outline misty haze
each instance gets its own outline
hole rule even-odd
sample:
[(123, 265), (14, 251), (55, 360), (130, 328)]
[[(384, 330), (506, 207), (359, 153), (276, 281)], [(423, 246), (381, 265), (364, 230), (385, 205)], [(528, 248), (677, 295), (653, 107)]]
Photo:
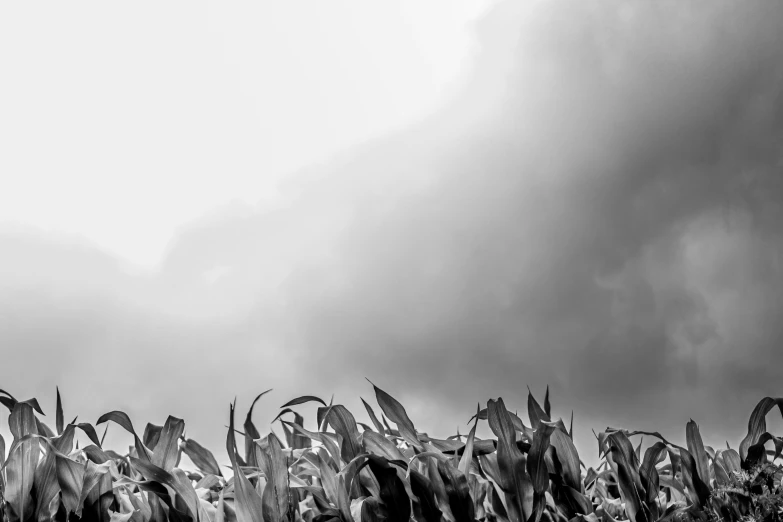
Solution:
[[(780, 464), (783, 379), (783, 3), (755, 1), (390, 0), (386, 1), (264, 2), (13, 3), (0, 6), (0, 390), (10, 421), (0, 423), (6, 520), (69, 520), (69, 515), (103, 522), (172, 520), (262, 522), (366, 522), (376, 520), (429, 522), (651, 522), (681, 515), (779, 521), (783, 511), (755, 511), (727, 492), (737, 475), (752, 481), (763, 465)], [(54, 439), (76, 415), (100, 440), (77, 426), (73, 444), (42, 442), (26, 433)], [(212, 452), (221, 473), (207, 473), (190, 439)], [(47, 471), (80, 468), (76, 487)], [(773, 478), (762, 494), (778, 498), (782, 469)], [(139, 438), (124, 428), (112, 411), (127, 413)], [(280, 418), (281, 406), (303, 395), (319, 398), (292, 405)], [(359, 474), (347, 466), (353, 457), (368, 463)]]

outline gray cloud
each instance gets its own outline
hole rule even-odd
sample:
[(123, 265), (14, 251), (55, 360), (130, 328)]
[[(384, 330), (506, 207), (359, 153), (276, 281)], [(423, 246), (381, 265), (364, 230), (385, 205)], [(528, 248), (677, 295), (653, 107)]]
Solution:
[[(298, 394), (337, 394), (337, 400), (355, 408), (358, 394), (372, 396), (365, 376), (400, 399), (421, 428), (444, 435), (471, 415), (476, 402), (499, 396), (523, 412), (528, 384), (540, 398), (549, 383), (556, 415), (567, 417), (574, 408), (580, 447), (594, 453), (590, 428), (603, 429), (607, 423), (641, 429), (656, 429), (681, 439), (689, 416), (698, 421), (709, 444), (740, 440), (751, 407), (764, 395), (780, 396), (773, 379), (781, 362), (781, 232), (783, 101), (783, 8), (775, 4), (695, 3), (503, 2), (493, 9), (477, 28), (483, 47), (465, 92), (422, 123), (354, 148), (331, 162), (301, 173), (284, 187), (290, 204), (272, 209), (231, 206), (182, 230), (171, 244), (160, 274), (131, 275), (94, 251), (64, 267), (67, 247), (44, 241), (24, 245), (4, 238), (2, 248), (23, 260), (4, 279), (6, 286), (4, 344), (51, 357), (33, 384), (6, 374), (4, 387), (36, 393), (56, 380), (86, 397), (87, 382), (106, 393), (94, 416), (123, 404), (142, 420), (162, 421), (168, 413), (182, 416), (212, 446), (220, 449), (225, 405), (236, 393), (249, 402), (256, 393), (274, 385), (280, 403)], [(258, 418), (269, 418), (276, 404), (258, 407)], [(39, 271), (28, 268), (30, 259), (43, 260)], [(23, 285), (9, 282), (26, 273)], [(53, 270), (62, 276), (38, 279)]]

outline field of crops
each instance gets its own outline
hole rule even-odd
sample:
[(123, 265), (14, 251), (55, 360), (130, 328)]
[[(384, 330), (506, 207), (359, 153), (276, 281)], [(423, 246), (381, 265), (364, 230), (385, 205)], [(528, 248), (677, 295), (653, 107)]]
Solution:
[[(95, 423), (65, 423), (58, 389), (55, 430), (38, 418), (44, 413), (36, 399), (20, 401), (0, 389), (0, 402), (10, 410), (9, 425), (13, 438), (8, 449), (0, 437), (2, 513), (5, 522), (84, 520), (88, 521), (305, 522), (473, 522), (594, 522), (680, 520), (781, 520), (781, 467), (775, 463), (783, 450), (783, 440), (766, 432), (766, 415), (777, 405), (783, 415), (783, 399), (764, 398), (750, 415), (747, 435), (735, 449), (714, 449), (703, 444), (697, 425), (691, 420), (686, 427), (686, 447), (677, 446), (655, 433), (609, 429), (596, 435), (601, 465), (586, 469), (572, 441), (572, 427), (552, 418), (548, 391), (542, 405), (529, 393), (527, 423), (506, 409), (502, 399), (490, 400), (472, 419), (471, 433), (437, 440), (416, 429), (400, 402), (373, 385), (380, 414), (364, 401), (370, 425), (360, 422), (343, 406), (306, 395), (287, 402), (273, 422), (280, 422), (286, 441), (271, 433), (262, 437), (251, 420), (252, 406), (241, 429), (236, 426), (234, 406), (230, 406), (226, 445), (234, 476), (226, 480), (212, 452), (184, 435), (184, 420), (169, 416), (163, 426), (148, 424), (139, 436), (127, 414), (117, 411), (106, 413)], [(134, 436), (134, 447), (122, 454), (104, 447), (95, 426), (113, 422)], [(296, 407), (309, 402), (318, 402), (316, 432), (308, 431)], [(658, 440), (643, 453), (631, 440), (642, 434)], [(495, 438), (478, 439), (475, 426), (486, 421)], [(73, 441), (77, 429), (91, 442), (81, 447)], [(179, 468), (183, 452), (197, 469)]]

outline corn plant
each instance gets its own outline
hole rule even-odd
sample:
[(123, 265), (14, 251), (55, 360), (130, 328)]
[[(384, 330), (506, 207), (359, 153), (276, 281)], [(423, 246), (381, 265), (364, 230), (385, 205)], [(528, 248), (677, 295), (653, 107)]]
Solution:
[[(226, 448), (234, 476), (226, 479), (212, 452), (184, 434), (184, 420), (169, 416), (163, 426), (148, 423), (140, 437), (127, 414), (118, 410), (104, 414), (94, 423), (64, 423), (62, 402), (58, 389), (54, 431), (38, 417), (45, 416), (36, 398), (20, 401), (0, 389), (0, 402), (9, 409), (10, 447), (0, 437), (0, 509), (4, 522), (90, 521), (107, 522), (442, 522), (666, 522), (682, 521), (779, 522), (783, 514), (782, 469), (776, 462), (783, 451), (783, 440), (766, 431), (766, 415), (776, 406), (783, 412), (783, 399), (764, 398), (750, 415), (747, 434), (736, 450), (706, 447), (693, 419), (686, 425), (686, 448), (671, 443), (659, 433), (608, 428), (596, 435), (601, 465), (586, 468), (573, 443), (573, 413), (570, 426), (552, 416), (548, 388), (543, 406), (528, 392), (527, 423), (507, 409), (502, 399), (490, 400), (470, 418), (471, 432), (438, 439), (417, 430), (402, 404), (372, 384), (380, 415), (362, 398), (370, 424), (360, 423), (346, 407), (311, 396), (298, 397), (283, 405), (273, 421), (281, 424), (284, 441), (271, 432), (262, 436), (251, 420), (254, 405), (270, 390), (257, 395), (240, 430), (235, 423), (235, 405), (230, 404)], [(94, 426), (114, 422), (133, 436), (133, 446), (123, 454), (105, 448)], [(314, 431), (307, 430), (296, 406), (318, 402)], [(658, 440), (642, 454), (642, 444), (633, 445), (631, 438), (646, 435)], [(479, 439), (475, 429), (485, 420), (495, 438)], [(81, 430), (91, 443), (81, 448), (73, 443), (76, 430)], [(180, 469), (181, 454), (185, 454), (197, 469)]]

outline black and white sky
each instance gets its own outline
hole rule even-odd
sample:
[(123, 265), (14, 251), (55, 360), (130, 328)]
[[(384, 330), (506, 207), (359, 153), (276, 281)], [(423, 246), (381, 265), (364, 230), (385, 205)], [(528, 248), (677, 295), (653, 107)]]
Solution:
[[(301, 394), (332, 396), (366, 422), (358, 397), (374, 400), (367, 378), (400, 400), (419, 429), (442, 438), (462, 429), (478, 403), (500, 396), (524, 417), (528, 385), (541, 401), (549, 384), (555, 416), (574, 417), (576, 444), (588, 463), (597, 456), (593, 433), (609, 426), (658, 431), (683, 441), (687, 419), (696, 419), (707, 444), (736, 446), (746, 429), (749, 412), (763, 396), (783, 396), (783, 2), (394, 0), (386, 2), (301, 0), (296, 2), (4, 4), (0, 12), (0, 386), (22, 399), (35, 396), (53, 417), (55, 385), (60, 385), (67, 417), (93, 422), (104, 412), (121, 408), (141, 430), (146, 422), (163, 423), (169, 414), (186, 419), (187, 434), (213, 449), (222, 463), (229, 403), (236, 397), (241, 414), (260, 391), (274, 388), (256, 407), (255, 423), (265, 430), (281, 404)], [(112, 427), (109, 440), (124, 446), (131, 439)]]

